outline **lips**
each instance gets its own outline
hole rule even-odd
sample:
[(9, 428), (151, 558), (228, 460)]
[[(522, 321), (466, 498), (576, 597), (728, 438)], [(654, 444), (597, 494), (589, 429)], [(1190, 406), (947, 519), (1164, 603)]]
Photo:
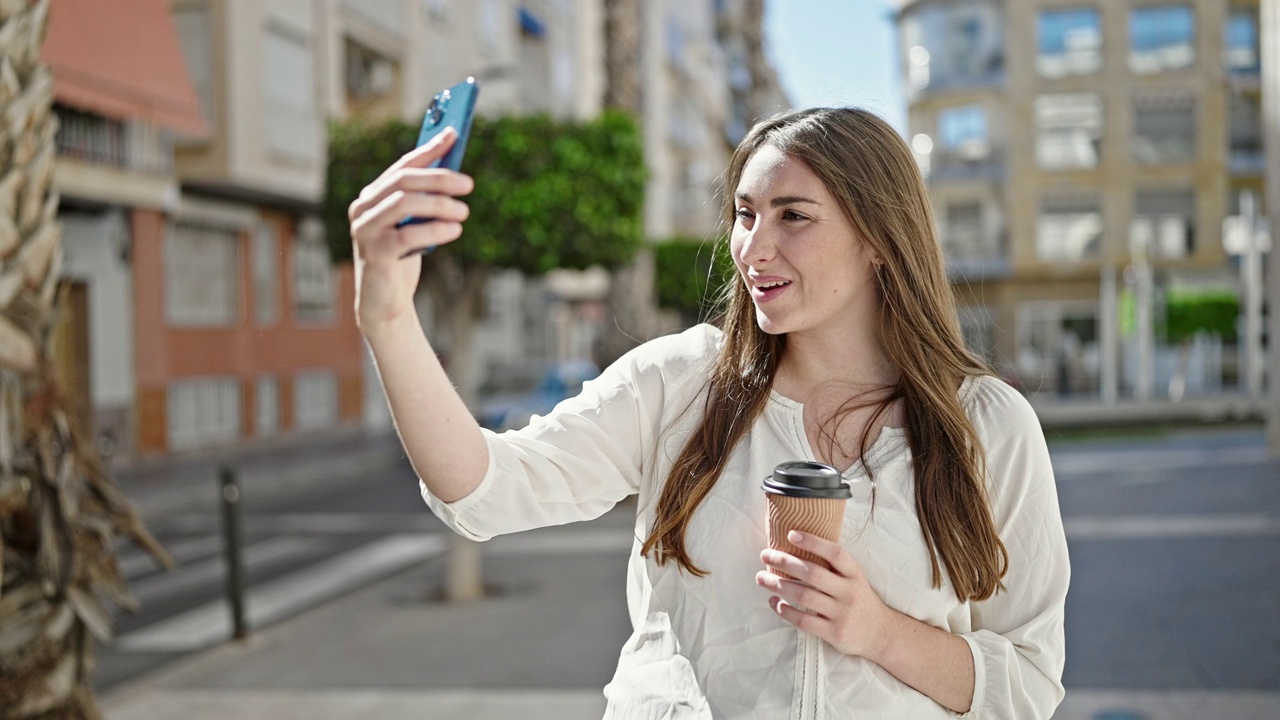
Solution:
[(785, 291), (792, 284), (791, 281), (780, 278), (760, 278), (753, 280), (751, 292), (752, 296), (758, 303), (770, 301)]

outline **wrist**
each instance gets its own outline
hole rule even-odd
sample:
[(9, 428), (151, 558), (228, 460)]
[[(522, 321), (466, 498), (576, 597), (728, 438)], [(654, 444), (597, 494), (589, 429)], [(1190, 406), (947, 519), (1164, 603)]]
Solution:
[(421, 329), (416, 313), (411, 306), (407, 311), (387, 315), (374, 319), (357, 317), (357, 326), (361, 334), (371, 346), (376, 346), (389, 338), (404, 337), (406, 332), (410, 332)]

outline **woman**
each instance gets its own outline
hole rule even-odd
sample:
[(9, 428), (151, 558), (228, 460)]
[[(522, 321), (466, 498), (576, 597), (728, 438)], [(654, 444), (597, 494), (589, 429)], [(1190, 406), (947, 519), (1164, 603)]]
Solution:
[[(497, 435), (479, 429), (435, 360), (412, 309), (419, 264), (397, 261), (406, 248), (458, 239), (471, 180), (455, 173), (418, 169), (442, 153), (452, 137), (409, 154), (366, 189), (351, 207), (359, 324), (374, 353), (399, 432), (433, 510), (458, 532), (472, 539), (599, 516), (627, 495), (638, 494), (635, 550), (629, 563), (628, 598), (634, 630), (606, 692), (611, 718), (1048, 718), (1062, 697), (1063, 610), (1069, 575), (1065, 538), (1044, 438), (1031, 407), (964, 348), (922, 177), (897, 132), (875, 116), (857, 109), (814, 109), (760, 123), (741, 143), (728, 168), (726, 214), (737, 278), (726, 290), (720, 328), (704, 325), (644, 344), (619, 360), (575, 397), (521, 431)], [(765, 501), (759, 483), (781, 460), (813, 459), (837, 466), (852, 488), (839, 543), (792, 534), (790, 541), (826, 561), (813, 563), (765, 548)], [(441, 221), (396, 232), (394, 222), (405, 215), (429, 215)], [(764, 569), (766, 562), (796, 579), (786, 580)]]

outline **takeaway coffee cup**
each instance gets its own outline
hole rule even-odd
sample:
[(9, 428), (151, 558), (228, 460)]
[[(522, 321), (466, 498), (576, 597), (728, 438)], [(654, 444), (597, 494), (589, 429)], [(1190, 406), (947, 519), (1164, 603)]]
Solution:
[[(807, 461), (788, 461), (776, 466), (772, 475), (764, 479), (763, 488), (766, 494), (768, 518), (767, 535), (769, 547), (815, 563), (827, 565), (814, 554), (798, 549), (787, 540), (787, 531), (796, 530), (835, 541), (839, 539), (846, 502), (852, 495), (850, 488), (841, 478), (838, 470), (830, 465)], [(781, 577), (791, 577), (778, 569), (770, 567), (770, 571)]]

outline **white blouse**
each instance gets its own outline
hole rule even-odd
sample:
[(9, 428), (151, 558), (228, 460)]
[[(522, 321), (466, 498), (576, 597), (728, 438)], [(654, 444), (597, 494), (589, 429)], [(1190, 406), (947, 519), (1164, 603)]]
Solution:
[[(828, 644), (783, 622), (767, 605), (768, 591), (755, 584), (765, 540), (766, 508), (761, 482), (780, 461), (816, 458), (803, 429), (803, 405), (775, 393), (689, 524), (686, 545), (694, 563), (710, 574), (700, 578), (640, 555), (664, 480), (683, 443), (701, 416), (704, 391), (722, 336), (718, 329), (704, 325), (652, 341), (625, 355), (573, 397), (519, 431), (487, 435), (490, 459), (486, 475), (473, 494), (446, 504), (423, 489), (425, 501), (452, 529), (476, 541), (527, 529), (596, 518), (628, 495), (639, 494), (627, 591), (633, 634), (623, 647), (614, 678), (605, 689), (608, 718), (635, 720), (826, 718), (955, 718), (954, 714), (865, 659), (840, 653)], [(875, 480), (857, 463), (843, 475), (854, 491), (845, 514), (841, 540), (886, 604), (918, 620), (962, 636), (972, 650), (976, 682), (969, 717), (1027, 720), (1050, 717), (1063, 696), (1063, 610), (1069, 579), (1067, 548), (1048, 451), (1037, 419), (1026, 399), (997, 378), (977, 377), (964, 381), (959, 396), (986, 449), (990, 493), (996, 525), (1011, 559), (1004, 590), (985, 602), (959, 602), (945, 577), (941, 588), (931, 587), (931, 564), (915, 510), (911, 454), (901, 429), (885, 428), (866, 456)]]

